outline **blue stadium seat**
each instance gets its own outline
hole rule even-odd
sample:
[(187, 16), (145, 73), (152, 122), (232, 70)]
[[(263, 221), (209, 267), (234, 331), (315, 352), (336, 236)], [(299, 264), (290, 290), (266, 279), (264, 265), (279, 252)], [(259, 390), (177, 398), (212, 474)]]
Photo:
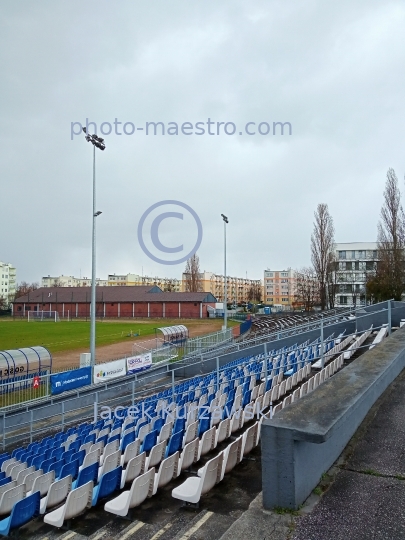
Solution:
[(144, 440), (141, 446), (140, 452), (138, 453), (148, 452), (156, 445), (157, 441), (158, 434), (159, 434), (157, 430), (152, 430), (154, 431), (150, 432), (146, 435)]
[(0, 481), (0, 486), (7, 484), (11, 482), (11, 477), (5, 477), (1, 480)]
[(14, 505), (10, 516), (0, 521), (0, 535), (4, 536), (8, 536), (10, 530), (20, 527), (39, 515), (40, 503), (40, 492), (36, 491), (35, 493), (19, 501)]
[(58, 447), (60, 448), (56, 448), (52, 449), (51, 453), (51, 457), (55, 457), (57, 461), (61, 459), (64, 452), (64, 448), (62, 447)]
[(75, 453), (75, 451), (73, 450), (70, 450), (66, 451), (62, 454), (61, 459), (63, 459), (65, 463), (65, 464), (70, 462), (72, 457)]
[(94, 433), (90, 435), (87, 435), (84, 440), (84, 444), (85, 444), (89, 442), (91, 442), (93, 445), (95, 442), (95, 435)]
[(58, 479), (61, 479), (69, 475), (71, 475), (73, 480), (78, 476), (79, 468), (79, 462), (77, 459), (64, 464), (62, 468), (59, 476)]
[(101, 478), (99, 484), (93, 488), (92, 507), (96, 505), (99, 499), (107, 497), (120, 488), (121, 477), (122, 473), (122, 467), (120, 466), (111, 471), (104, 474)]
[(172, 435), (166, 448), (165, 457), (166, 458), (178, 451), (181, 450), (182, 446), (182, 442), (184, 434), (184, 430), (182, 430)]
[(99, 463), (94, 463), (93, 464), (81, 470), (79, 473), (77, 480), (74, 481), (72, 485), (72, 489), (75, 489), (85, 484), (90, 481), (93, 481), (95, 485), (97, 483)]
[(130, 432), (125, 434), (121, 442), (121, 444), (120, 448), (122, 452), (123, 453), (128, 445), (129, 444), (135, 441), (135, 432), (133, 431)]
[(86, 452), (84, 449), (78, 452), (77, 452), (72, 456), (70, 461), (72, 461), (76, 459), (79, 461), (79, 467), (81, 466), (85, 457), (86, 453)]
[(64, 460), (62, 458), (61, 460), (55, 461), (49, 466), (48, 472), (52, 471), (53, 469), (55, 472), (55, 477), (56, 479), (60, 477), (60, 475), (62, 468), (65, 464)]
[(45, 473), (49, 472), (50, 469), (49, 468), (56, 460), (55, 456), (50, 458), (46, 459), (40, 464), (39, 468), (43, 470), (43, 473)]

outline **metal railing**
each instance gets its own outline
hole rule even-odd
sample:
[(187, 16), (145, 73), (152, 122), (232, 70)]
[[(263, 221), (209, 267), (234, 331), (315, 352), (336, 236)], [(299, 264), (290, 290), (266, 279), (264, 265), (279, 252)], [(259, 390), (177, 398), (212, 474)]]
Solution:
[(184, 347), (179, 347), (183, 357), (188, 357), (201, 355), (202, 353), (206, 353), (215, 349), (233, 340), (232, 328), (228, 328), (228, 329), (209, 334), (204, 336), (188, 339)]
[[(0, 411), (0, 424), (2, 428), (0, 435), (3, 447), (21, 441), (31, 440), (36, 437), (92, 417), (94, 413), (94, 406), (111, 406), (131, 404), (147, 395), (175, 385), (175, 379), (189, 378), (191, 373), (205, 373), (215, 369), (219, 370), (220, 355), (222, 364), (236, 357), (223, 355), (230, 352), (237, 351), (241, 353), (239, 357), (257, 354), (257, 348), (248, 352), (248, 348), (261, 343), (256, 339), (238, 343), (231, 344), (204, 357), (203, 355), (196, 361), (172, 364), (165, 362), (153, 366), (150, 370), (105, 383), (84, 387), (56, 396), (47, 397), (32, 393), (34, 401), (23, 406), (12, 404)], [(356, 319), (356, 331), (361, 332), (358, 327), (364, 317), (369, 325), (370, 317), (383, 313), (383, 319), (391, 327), (391, 306), (389, 302), (387, 308), (375, 309), (358, 315)], [(301, 333), (294, 328), (278, 333), (272, 344), (273, 349), (278, 349), (277, 341), (295, 334), (298, 343), (304, 343), (305, 335), (299, 338), (300, 334), (314, 329), (306, 324)], [(336, 317), (327, 323), (320, 334), (325, 341), (333, 330), (332, 323), (343, 325), (341, 321), (336, 322)], [(39, 388), (43, 388), (44, 394), (49, 387), (49, 373), (41, 379)], [(265, 340), (261, 335), (260, 340), (263, 345), (263, 351), (267, 350), (265, 344), (272, 341), (268, 335)], [(374, 331), (381, 326), (381, 315), (379, 315), (380, 324), (374, 325)], [(354, 320), (349, 321), (353, 326)]]
[[(156, 367), (146, 374), (144, 373), (141, 379), (136, 376), (115, 381), (113, 387), (103, 384), (93, 385), (87, 388), (86, 394), (79, 396), (76, 391), (66, 392), (63, 397), (57, 396), (52, 404), (40, 403), (29, 410), (23, 411), (2, 411), (0, 418), (1, 431), (0, 436), (0, 446), (4, 449), (8, 446), (14, 446), (18, 444), (26, 444), (46, 435), (69, 427), (85, 421), (94, 422), (103, 412), (103, 416), (110, 410), (113, 414), (116, 407), (125, 407), (136, 404), (147, 396), (171, 388), (176, 397), (175, 385), (180, 381), (191, 380), (194, 376), (184, 377), (184, 366), (166, 364), (160, 368)], [(220, 367), (220, 361), (217, 356), (207, 365), (205, 359), (196, 363), (198, 373), (203, 374), (212, 371), (217, 371), (217, 381), (221, 372), (228, 368), (224, 365)], [(338, 347), (324, 355), (328, 360), (341, 351)], [(349, 345), (349, 338), (353, 338), (356, 334), (345, 336), (345, 346)], [(255, 362), (255, 356), (253, 355), (246, 363)], [(309, 346), (302, 343), (297, 349)], [(325, 343), (330, 337), (325, 334)], [(270, 351), (266, 354), (269, 360), (271, 353)], [(313, 361), (321, 359), (317, 357)]]

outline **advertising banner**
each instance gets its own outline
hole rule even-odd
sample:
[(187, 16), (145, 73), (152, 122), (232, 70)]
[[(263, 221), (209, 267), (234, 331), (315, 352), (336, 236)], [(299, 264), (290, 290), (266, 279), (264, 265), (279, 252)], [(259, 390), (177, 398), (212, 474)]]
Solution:
[(126, 360), (124, 359), (114, 361), (101, 364), (93, 366), (93, 383), (100, 383), (115, 379), (126, 375)]
[(127, 373), (129, 374), (134, 373), (145, 370), (151, 367), (152, 363), (152, 353), (146, 353), (146, 354), (129, 357), (127, 359)]
[(50, 376), (51, 386), (51, 394), (55, 395), (70, 390), (74, 389), (91, 384), (91, 367), (86, 367), (70, 371), (54, 374)]

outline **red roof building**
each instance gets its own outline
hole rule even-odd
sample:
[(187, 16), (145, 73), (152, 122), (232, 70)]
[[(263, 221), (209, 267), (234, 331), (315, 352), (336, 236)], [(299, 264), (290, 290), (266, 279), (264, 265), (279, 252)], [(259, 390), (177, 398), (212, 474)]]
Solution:
[[(132, 318), (139, 317), (146, 318), (150, 317), (175, 318), (203, 318), (208, 317), (208, 306), (215, 307), (216, 299), (211, 293), (203, 292), (192, 293), (184, 292), (163, 292), (158, 286), (123, 286), (119, 287), (97, 286), (96, 291), (96, 317), (101, 318)], [(26, 317), (28, 311), (57, 311), (60, 318), (82, 318), (90, 316), (91, 287), (44, 287), (35, 290), (17, 299), (12, 303), (13, 317)]]

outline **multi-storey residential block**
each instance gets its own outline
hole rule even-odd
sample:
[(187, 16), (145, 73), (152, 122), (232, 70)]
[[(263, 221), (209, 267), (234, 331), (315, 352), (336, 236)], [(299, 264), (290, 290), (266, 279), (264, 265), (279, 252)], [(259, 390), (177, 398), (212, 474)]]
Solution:
[(16, 268), (8, 263), (4, 263), (0, 261), (0, 297), (6, 300), (7, 304), (13, 299), (16, 291)]
[[(246, 303), (253, 299), (256, 300), (260, 297), (263, 298), (263, 289), (261, 280), (254, 280), (246, 278), (240, 278), (231, 276), (227, 276), (227, 303), (237, 305)], [(220, 275), (205, 271), (200, 274), (199, 279), (202, 292), (209, 292), (217, 298), (218, 302), (224, 302), (225, 284), (225, 280), (224, 275)], [(188, 284), (187, 274), (183, 272), (182, 279), (182, 291), (186, 293)], [(252, 298), (252, 291), (256, 298)]]
[(364, 305), (365, 301), (365, 288), (367, 273), (375, 271), (378, 258), (377, 242), (354, 242), (352, 243), (339, 243), (335, 245), (336, 253), (338, 263), (336, 272), (337, 292), (335, 298), (335, 304), (340, 307), (354, 305)]
[[(86, 277), (80, 278), (76, 278), (73, 276), (64, 276), (64, 275), (53, 277), (49, 275), (45, 277), (42, 277), (41, 284), (42, 287), (84, 287), (91, 286), (91, 278)], [(107, 280), (101, 280), (100, 278), (96, 278), (96, 285), (100, 286), (104, 286), (108, 285)]]
[(264, 299), (265, 303), (277, 306), (284, 306), (284, 309), (291, 309), (295, 299), (295, 272), (290, 267), (286, 270), (281, 270), (277, 271), (268, 269), (264, 271)]
[(155, 285), (159, 287), (164, 291), (171, 292), (181, 292), (181, 280), (174, 278), (163, 278), (156, 276), (150, 276), (131, 274), (121, 275), (112, 274), (108, 275), (108, 285), (113, 286), (153, 286)]
[[(116, 274), (109, 274), (107, 281), (96, 277), (96, 286), (152, 286), (156, 285), (166, 292), (181, 292), (181, 281), (178, 279), (143, 276), (135, 274), (118, 275)], [(91, 278), (85, 277), (81, 278), (77, 278), (73, 276), (64, 276), (64, 275), (53, 277), (48, 275), (47, 277), (43, 277), (41, 285), (43, 287), (91, 287)]]

